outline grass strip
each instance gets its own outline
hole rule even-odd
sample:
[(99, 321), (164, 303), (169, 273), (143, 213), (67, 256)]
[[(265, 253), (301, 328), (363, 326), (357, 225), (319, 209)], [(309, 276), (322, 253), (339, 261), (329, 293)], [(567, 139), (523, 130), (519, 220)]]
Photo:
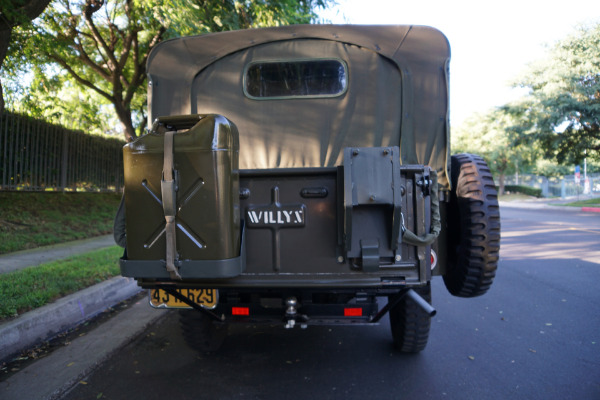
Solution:
[(120, 247), (114, 246), (108, 248), (33, 267), (0, 275), (0, 320), (15, 317), (26, 312), (44, 305), (69, 294), (104, 281), (120, 274), (118, 260), (123, 251)]
[(565, 206), (576, 207), (600, 207), (600, 198), (593, 198), (591, 199), (577, 201), (569, 203), (561, 204)]

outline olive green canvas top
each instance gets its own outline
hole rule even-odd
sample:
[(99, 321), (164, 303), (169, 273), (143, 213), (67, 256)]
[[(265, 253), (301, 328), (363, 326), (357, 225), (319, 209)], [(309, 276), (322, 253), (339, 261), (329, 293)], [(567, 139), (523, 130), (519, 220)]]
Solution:
[[(344, 147), (401, 146), (401, 163), (428, 165), (438, 172), (440, 188), (448, 190), (449, 138), (448, 113), (448, 65), (450, 57), (449, 45), (444, 35), (431, 27), (415, 26), (299, 25), (225, 32), (170, 40), (159, 44), (150, 55), (147, 68), (149, 80), (149, 122), (160, 116), (203, 113), (214, 113), (224, 115), (235, 123), (239, 130), (240, 152), (240, 169), (320, 167), (341, 165)], [(310, 78), (298, 79), (289, 71), (310, 71)]]

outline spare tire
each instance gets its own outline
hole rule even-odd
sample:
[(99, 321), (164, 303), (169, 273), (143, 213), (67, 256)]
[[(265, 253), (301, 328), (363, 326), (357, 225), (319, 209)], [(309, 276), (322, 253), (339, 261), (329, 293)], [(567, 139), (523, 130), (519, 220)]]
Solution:
[(500, 242), (500, 214), (496, 188), (490, 171), (485, 161), (479, 156), (471, 154), (452, 155), (451, 162), (451, 177), (452, 189), (448, 211), (448, 232), (447, 236), (448, 253), (447, 271), (443, 277), (446, 287), (452, 295), (460, 297), (475, 297), (486, 293), (492, 284), (496, 273), (499, 258)]

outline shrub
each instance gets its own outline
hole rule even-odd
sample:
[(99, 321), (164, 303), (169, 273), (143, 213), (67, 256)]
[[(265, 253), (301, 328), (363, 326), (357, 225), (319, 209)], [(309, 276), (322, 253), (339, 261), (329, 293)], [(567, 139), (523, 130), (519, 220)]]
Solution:
[(519, 185), (505, 185), (504, 190), (505, 188), (505, 192), (508, 192), (519, 193), (531, 196), (538, 197), (542, 197), (542, 190), (539, 188), (532, 187)]

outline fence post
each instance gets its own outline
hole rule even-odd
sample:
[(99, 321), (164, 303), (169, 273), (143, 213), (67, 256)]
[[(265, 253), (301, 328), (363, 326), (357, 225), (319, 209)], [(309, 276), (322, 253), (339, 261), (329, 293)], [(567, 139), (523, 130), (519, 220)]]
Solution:
[(63, 142), (62, 151), (61, 174), (61, 181), (60, 188), (64, 191), (67, 186), (68, 159), (68, 152), (69, 148), (68, 143), (68, 135), (67, 131), (63, 131)]
[(0, 142), (3, 146), (2, 173), (2, 185), (3, 189), (8, 187), (7, 178), (7, 172), (8, 168), (7, 161), (7, 154), (8, 132), (8, 115), (5, 110), (0, 117)]

